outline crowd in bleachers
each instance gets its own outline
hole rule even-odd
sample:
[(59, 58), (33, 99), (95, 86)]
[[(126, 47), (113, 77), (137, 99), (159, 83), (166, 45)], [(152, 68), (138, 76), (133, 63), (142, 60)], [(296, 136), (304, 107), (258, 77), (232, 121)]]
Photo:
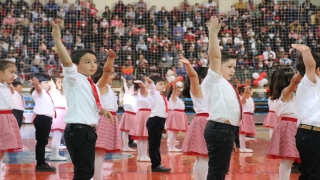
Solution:
[(54, 76), (61, 72), (51, 33), (50, 21), (53, 21), (59, 25), (62, 31), (62, 41), (70, 52), (80, 48), (90, 48), (96, 52), (98, 62), (103, 63), (107, 57), (105, 49), (113, 48), (117, 54), (115, 70), (118, 75), (123, 75), (128, 80), (139, 74), (166, 73), (169, 68), (177, 75), (186, 76), (186, 71), (182, 64), (178, 64), (178, 52), (183, 52), (185, 57), (191, 61), (194, 68), (201, 66), (208, 66), (208, 57), (207, 53), (208, 43), (207, 31), (204, 23), (212, 16), (218, 16), (223, 22), (219, 37), (221, 49), (224, 53), (236, 54), (238, 58), (238, 68), (242, 70), (248, 69), (265, 70), (280, 66), (293, 66), (297, 55), (297, 51), (291, 48), (291, 43), (305, 43), (315, 52), (320, 52), (320, 9), (307, 0), (301, 4), (296, 4), (284, 1), (277, 4), (270, 0), (263, 0), (258, 4), (253, 4), (242, 0), (231, 6), (229, 11), (221, 12), (217, 3), (211, 0), (203, 4), (190, 4), (185, 0), (171, 10), (164, 7), (157, 7), (143, 0), (133, 4), (124, 4), (121, 0), (113, 7), (106, 6), (104, 12), (98, 12), (94, 4), (89, 0), (70, 2), (63, 0), (63, 4), (58, 4), (53, 0), (49, 0), (48, 4), (43, 4), (36, 0), (31, 5), (22, 0), (15, 3), (10, 0), (6, 0), (0, 7), (0, 20), (2, 25), (0, 31), (0, 57), (17, 63), (19, 79), (26, 80), (31, 73), (44, 72)]

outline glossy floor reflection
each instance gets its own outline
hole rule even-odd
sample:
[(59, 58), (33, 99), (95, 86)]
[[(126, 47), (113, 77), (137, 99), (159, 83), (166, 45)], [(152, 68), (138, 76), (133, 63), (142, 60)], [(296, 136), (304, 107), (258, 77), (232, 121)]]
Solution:
[[(186, 156), (180, 153), (171, 153), (167, 152), (166, 139), (163, 138), (161, 148), (162, 158), (162, 162), (165, 166), (173, 168), (171, 173), (151, 173), (150, 168), (150, 163), (136, 161), (136, 153), (108, 154), (105, 159), (104, 168), (104, 179), (107, 180), (193, 180), (192, 169), (195, 158), (190, 156)], [(53, 173), (35, 173), (34, 145), (35, 145), (33, 125), (24, 125), (21, 130), (24, 144), (29, 149), (22, 152), (7, 153), (4, 162), (2, 180), (60, 180), (67, 180), (72, 179), (73, 166), (70, 160), (63, 162), (48, 162), (57, 168), (57, 172)], [(265, 158), (265, 152), (268, 142), (268, 130), (257, 125), (257, 141), (252, 141), (247, 143), (248, 147), (254, 150), (254, 153), (245, 153), (234, 152), (232, 158), (229, 172), (226, 179), (229, 180), (274, 180), (278, 179), (278, 172), (279, 160), (271, 160)], [(181, 147), (181, 143), (183, 142), (184, 134), (179, 134), (178, 139), (180, 142), (177, 147)], [(291, 174), (291, 180), (294, 180), (298, 179), (299, 174)], [(69, 157), (67, 150), (62, 150), (59, 154)]]

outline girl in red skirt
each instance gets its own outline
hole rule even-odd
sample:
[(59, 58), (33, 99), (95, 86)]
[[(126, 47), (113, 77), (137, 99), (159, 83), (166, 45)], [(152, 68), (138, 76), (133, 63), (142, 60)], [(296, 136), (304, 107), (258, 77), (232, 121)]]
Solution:
[[(188, 120), (186, 115), (184, 111), (185, 107), (185, 105), (183, 101), (179, 98), (181, 90), (182, 83), (176, 81), (181, 78), (178, 77), (170, 88), (167, 98), (168, 100), (169, 108), (168, 115), (166, 119), (166, 128), (168, 133), (169, 145), (168, 151), (178, 152), (182, 150), (175, 148), (175, 144), (177, 135), (179, 131), (186, 132), (188, 128)], [(178, 88), (178, 84), (181, 83), (181, 84)]]
[(134, 130), (130, 132), (131, 138), (138, 141), (137, 146), (138, 155), (137, 158), (138, 161), (150, 161), (150, 159), (147, 154), (148, 154), (148, 131), (146, 127), (146, 123), (151, 113), (151, 107), (150, 103), (148, 99), (148, 88), (147, 84), (144, 83), (144, 80), (135, 80), (134, 83), (138, 83), (139, 87), (137, 95), (137, 105), (139, 110), (138, 111), (134, 120), (135, 125), (134, 126)]
[[(270, 139), (271, 139), (273, 132), (274, 129), (277, 124), (278, 124), (279, 120), (278, 116), (276, 115), (275, 110), (277, 102), (277, 100), (272, 100), (271, 97), (268, 98), (268, 103), (269, 111), (266, 117), (265, 117), (263, 126), (270, 129), (269, 131)], [(267, 91), (269, 97), (270, 95), (270, 91), (268, 88)]]
[(279, 168), (279, 179), (284, 180), (289, 180), (290, 176), (291, 168), (294, 161), (299, 161), (299, 153), (296, 147), (296, 141), (295, 137), (297, 130), (297, 118), (295, 112), (294, 106), (295, 96), (295, 91), (299, 83), (302, 78), (299, 74), (294, 75), (294, 70), (290, 68), (286, 68), (284, 69), (280, 69), (274, 72), (271, 77), (270, 88), (270, 94), (272, 99), (277, 101), (276, 108), (275, 106), (277, 116), (280, 118), (280, 121), (275, 128), (268, 147), (266, 153), (267, 151), (267, 157), (273, 159), (282, 159)]
[(132, 151), (130, 152), (136, 151), (136, 150), (129, 148), (128, 141), (128, 135), (130, 131), (133, 131), (134, 127), (134, 122), (137, 110), (137, 98), (136, 94), (137, 94), (136, 88), (134, 88), (134, 83), (129, 86), (127, 85), (126, 80), (123, 76), (121, 78), (123, 82), (123, 87), (121, 88), (120, 97), (120, 104), (122, 104), (124, 111), (125, 111), (120, 121), (120, 130), (122, 133), (122, 142), (123, 146), (122, 151)]
[(250, 86), (250, 81), (246, 81), (246, 85), (240, 85), (238, 88), (239, 93), (241, 97), (242, 108), (243, 110), (242, 116), (242, 120), (240, 124), (239, 136), (240, 148), (240, 153), (250, 153), (254, 151), (251, 149), (246, 148), (245, 143), (245, 138), (247, 135), (250, 136), (255, 136), (256, 130), (253, 115), (255, 109), (255, 105), (253, 100), (251, 96), (252, 96), (252, 92)]
[(100, 95), (100, 99), (102, 107), (107, 110), (112, 114), (114, 119), (114, 124), (105, 116), (101, 116), (98, 125), (96, 129), (97, 137), (96, 145), (95, 164), (95, 170), (93, 180), (103, 180), (103, 162), (107, 153), (121, 152), (122, 148), (122, 142), (120, 134), (120, 129), (116, 115), (118, 109), (117, 98), (116, 93), (112, 90), (110, 85), (114, 77), (113, 72), (114, 74), (113, 64), (114, 66), (114, 59), (116, 55), (114, 51), (110, 50), (108, 52), (108, 59), (103, 68), (99, 65), (96, 72), (92, 77), (92, 80), (96, 83), (99, 89)]
[(55, 119), (54, 117), (53, 119), (51, 127), (52, 136), (51, 145), (51, 155), (49, 156), (49, 160), (54, 161), (64, 161), (68, 159), (68, 158), (59, 155), (59, 149), (62, 136), (63, 133), (66, 126), (67, 125), (63, 122), (66, 114), (67, 105), (66, 100), (62, 92), (57, 89), (57, 79), (59, 78), (53, 77), (52, 78), (52, 79), (49, 92), (54, 104), (56, 115)]
[(10, 83), (14, 80), (16, 69), (15, 64), (9, 61), (4, 60), (0, 60), (0, 117), (0, 172), (0, 177), (2, 177), (2, 166), (4, 158), (5, 152), (12, 150), (22, 149), (23, 147), (21, 136), (18, 124), (16, 119), (12, 113), (12, 110), (14, 105), (13, 98), (13, 94), (9, 87), (8, 83)]
[(208, 112), (208, 106), (207, 102), (203, 97), (201, 88), (200, 84), (205, 77), (206, 77), (208, 68), (200, 68), (199, 66), (196, 73), (189, 61), (183, 57), (180, 57), (180, 62), (184, 63), (189, 77), (185, 79), (184, 87), (182, 93), (184, 97), (192, 98), (193, 106), (196, 115), (191, 122), (188, 129), (183, 142), (182, 149), (183, 153), (187, 155), (196, 155), (196, 160), (193, 167), (193, 172), (195, 180), (203, 180), (207, 178), (208, 170), (208, 152), (205, 141), (204, 136), (204, 130), (207, 123), (207, 118), (209, 117)]

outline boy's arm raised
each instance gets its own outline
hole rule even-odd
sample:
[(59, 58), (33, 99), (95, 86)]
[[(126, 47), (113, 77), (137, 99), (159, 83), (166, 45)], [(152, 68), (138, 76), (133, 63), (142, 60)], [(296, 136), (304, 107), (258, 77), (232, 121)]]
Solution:
[(218, 34), (220, 30), (221, 26), (221, 21), (219, 24), (219, 20), (216, 16), (212, 16), (210, 20), (206, 23), (209, 33), (209, 44), (208, 51), (210, 63), (209, 68), (210, 66), (210, 69), (218, 74), (221, 74), (220, 70), (221, 62), (221, 52), (218, 39)]
[(297, 49), (301, 51), (303, 58), (304, 63), (306, 68), (306, 75), (308, 79), (314, 83), (316, 83), (316, 78), (315, 80), (316, 72), (315, 74), (316, 67), (316, 63), (313, 57), (309, 47), (305, 45), (301, 44), (292, 44), (292, 47)]
[(64, 67), (72, 67), (73, 64), (70, 56), (67, 50), (61, 41), (61, 36), (59, 26), (52, 21), (52, 30), (51, 34), (54, 40), (57, 52), (59, 56), (59, 58)]

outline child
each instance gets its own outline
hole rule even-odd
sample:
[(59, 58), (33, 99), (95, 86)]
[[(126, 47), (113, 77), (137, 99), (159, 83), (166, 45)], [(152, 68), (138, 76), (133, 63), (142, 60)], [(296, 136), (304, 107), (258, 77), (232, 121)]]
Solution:
[(137, 104), (139, 109), (136, 115), (134, 120), (135, 124), (135, 129), (129, 133), (131, 135), (132, 139), (138, 140), (137, 149), (138, 153), (137, 160), (140, 161), (150, 161), (150, 159), (147, 155), (148, 147), (148, 131), (146, 125), (147, 121), (150, 116), (151, 112), (151, 106), (148, 97), (148, 91), (147, 84), (146, 84), (141, 80), (135, 80), (134, 83), (138, 83), (140, 88), (138, 91), (137, 96)]
[(256, 131), (255, 127), (255, 123), (253, 117), (255, 106), (254, 102), (252, 98), (252, 94), (250, 86), (250, 80), (246, 82), (246, 85), (239, 86), (238, 89), (239, 93), (241, 97), (241, 101), (243, 110), (242, 119), (240, 127), (239, 135), (240, 149), (240, 153), (250, 153), (254, 151), (251, 149), (247, 149), (245, 145), (245, 139), (247, 135), (250, 136), (255, 136)]
[(54, 106), (53, 101), (48, 91), (50, 87), (50, 80), (51, 80), (50, 76), (46, 74), (36, 73), (32, 79), (33, 87), (30, 92), (35, 103), (35, 106), (33, 110), (34, 114), (36, 115), (33, 122), (35, 129), (36, 147), (35, 151), (36, 157), (37, 162), (35, 172), (55, 172), (57, 168), (50, 166), (45, 161), (45, 148), (48, 143), (49, 134), (51, 129), (52, 119), (56, 117), (56, 114)]
[(122, 131), (122, 142), (123, 146), (122, 151), (136, 151), (136, 150), (129, 148), (128, 141), (128, 135), (130, 131), (133, 131), (134, 127), (134, 120), (136, 115), (137, 109), (137, 100), (135, 95), (136, 93), (136, 89), (134, 88), (134, 84), (131, 84), (131, 86), (128, 86), (124, 77), (121, 77), (123, 82), (123, 88), (122, 88), (120, 93), (121, 95), (120, 99), (120, 103), (123, 104), (124, 113), (120, 121), (120, 131)]
[(269, 111), (268, 113), (264, 120), (264, 122), (263, 126), (270, 129), (269, 132), (270, 139), (271, 139), (273, 132), (273, 131), (275, 127), (278, 123), (279, 122), (279, 118), (277, 116), (275, 112), (277, 102), (277, 98), (276, 100), (271, 99), (270, 95), (270, 91), (271, 90), (267, 89), (268, 97), (269, 95), (268, 102)]
[(189, 61), (181, 56), (179, 61), (185, 64), (188, 76), (185, 80), (184, 87), (182, 92), (183, 96), (188, 98), (192, 98), (193, 105), (196, 115), (196, 117), (191, 121), (182, 146), (182, 150), (185, 154), (190, 155), (196, 155), (196, 160), (193, 167), (193, 173), (196, 180), (202, 180), (206, 179), (208, 171), (208, 152), (206, 147), (206, 143), (203, 135), (205, 127), (207, 123), (208, 116), (209, 118), (207, 101), (203, 97), (202, 91), (200, 85), (203, 80), (207, 74), (208, 68), (204, 68), (198, 67), (198, 74), (193, 68)]
[(51, 145), (51, 155), (49, 156), (49, 160), (54, 161), (64, 161), (68, 159), (68, 158), (59, 155), (59, 148), (62, 136), (62, 134), (65, 129), (66, 125), (63, 121), (66, 114), (67, 110), (66, 111), (67, 105), (66, 100), (63, 94), (57, 88), (57, 84), (56, 86), (57, 79), (56, 77), (52, 77), (49, 93), (53, 100), (54, 105), (56, 114), (56, 118), (54, 118), (51, 127), (52, 136)]
[(110, 84), (111, 84), (114, 77), (113, 72), (114, 60), (116, 56), (115, 52), (111, 50), (106, 50), (108, 55), (107, 61), (103, 67), (99, 66), (96, 73), (92, 77), (93, 81), (97, 84), (100, 93), (101, 103), (104, 108), (110, 111), (114, 119), (114, 123), (110, 123), (110, 121), (108, 118), (101, 116), (98, 124), (97, 129), (98, 138), (96, 144), (95, 165), (95, 169), (94, 173), (93, 180), (103, 180), (103, 162), (107, 153), (121, 152), (122, 147), (122, 143), (120, 133), (120, 129), (116, 115), (116, 113), (118, 110), (117, 97), (115, 93), (111, 88)]
[(95, 130), (96, 125), (98, 124), (99, 116), (100, 115), (108, 116), (113, 123), (113, 117), (107, 110), (102, 108), (97, 88), (90, 77), (97, 71), (97, 62), (95, 54), (93, 51), (86, 49), (76, 50), (72, 52), (70, 57), (64, 45), (62, 44), (60, 31), (58, 25), (52, 22), (52, 34), (58, 54), (64, 70), (63, 74), (64, 76), (63, 87), (68, 106), (68, 110), (66, 115), (64, 121), (67, 124), (65, 129), (64, 136), (67, 148), (74, 166), (74, 175), (73, 179), (89, 179), (93, 177), (94, 171), (95, 149), (95, 145), (97, 137)]
[(224, 179), (228, 171), (235, 138), (239, 128), (238, 126), (241, 118), (241, 106), (239, 97), (235, 89), (228, 81), (231, 79), (235, 72), (237, 57), (232, 56), (222, 57), (219, 45), (218, 36), (221, 26), (218, 19), (212, 16), (207, 25), (209, 33), (209, 46), (208, 50), (210, 62), (208, 73), (206, 77), (201, 84), (201, 88), (203, 92), (204, 99), (206, 99), (208, 104), (208, 111), (209, 113), (208, 122), (205, 129), (204, 134), (207, 146), (209, 159), (209, 166), (207, 179)]
[(297, 63), (296, 67), (299, 72), (303, 77), (297, 89), (296, 100), (294, 104), (297, 113), (298, 119), (298, 129), (296, 135), (296, 144), (300, 155), (301, 163), (299, 169), (301, 173), (299, 179), (303, 180), (306, 179), (320, 179), (320, 162), (319, 160), (320, 156), (319, 152), (320, 146), (319, 138), (320, 140), (320, 111), (319, 113), (320, 99), (319, 101), (320, 87), (319, 80), (320, 74), (319, 70), (320, 64), (320, 57), (318, 54), (311, 52), (309, 47), (301, 44), (296, 44), (291, 46), (297, 49), (302, 52), (303, 61)]
[(16, 69), (15, 64), (9, 61), (4, 60), (0, 60), (0, 100), (1, 98), (0, 105), (0, 145), (1, 143), (0, 150), (0, 177), (2, 177), (2, 166), (4, 158), (5, 152), (11, 150), (22, 149), (23, 147), (21, 136), (18, 124), (16, 119), (12, 113), (12, 111), (14, 104), (12, 100), (12, 94), (9, 87), (8, 88), (8, 83), (10, 83), (14, 80)]
[(14, 90), (13, 94), (14, 108), (12, 111), (13, 114), (17, 120), (19, 128), (21, 128), (22, 122), (24, 118), (23, 113), (25, 109), (25, 102), (23, 97), (21, 93), (22, 91), (22, 83), (15, 81), (16, 82), (12, 82), (12, 85)]
[(148, 132), (149, 158), (150, 156), (152, 166), (151, 167), (152, 172), (169, 172), (172, 168), (167, 168), (161, 164), (160, 146), (161, 142), (162, 132), (164, 129), (165, 121), (167, 116), (168, 110), (168, 103), (165, 97), (161, 92), (164, 88), (164, 80), (159, 76), (154, 75), (149, 78), (147, 76), (146, 80), (149, 85), (149, 99), (151, 106), (152, 111), (146, 125)]
[(186, 115), (184, 111), (185, 107), (184, 102), (179, 98), (181, 91), (181, 84), (179, 88), (177, 84), (178, 83), (176, 78), (171, 86), (167, 97), (169, 104), (169, 110), (168, 115), (166, 121), (166, 127), (168, 135), (168, 140), (169, 146), (168, 151), (174, 152), (178, 152), (182, 150), (175, 147), (176, 138), (179, 131), (186, 132), (188, 128), (188, 120)]
[(302, 77), (298, 74), (294, 75), (294, 71), (291, 67), (277, 70), (272, 73), (270, 85), (270, 94), (272, 99), (275, 100), (277, 99), (276, 109), (276, 113), (280, 120), (278, 124), (275, 128), (268, 147), (266, 151), (268, 158), (277, 159), (282, 159), (279, 168), (279, 179), (284, 180), (289, 180), (292, 165), (295, 160), (299, 160), (299, 155), (298, 151), (296, 147), (295, 136), (297, 129), (297, 119), (293, 105), (295, 100), (295, 91)]

